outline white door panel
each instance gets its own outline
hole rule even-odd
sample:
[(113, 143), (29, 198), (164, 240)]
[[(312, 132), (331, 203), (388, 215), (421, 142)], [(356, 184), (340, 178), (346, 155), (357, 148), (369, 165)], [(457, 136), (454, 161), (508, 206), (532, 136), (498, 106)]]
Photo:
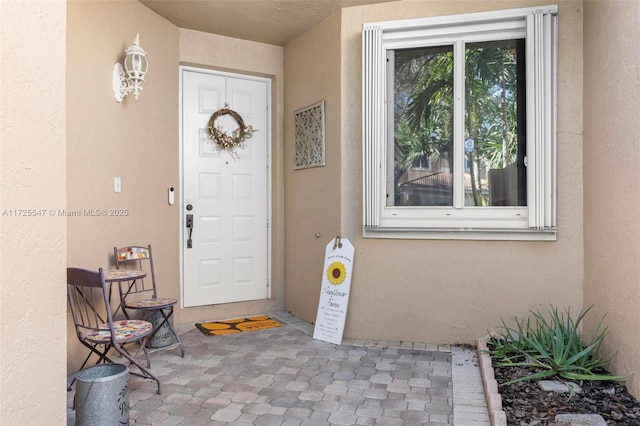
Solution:
[[(189, 70), (182, 70), (183, 156), (183, 215), (193, 214), (192, 247), (187, 246), (188, 230), (184, 226), (183, 245), (183, 298), (186, 307), (261, 299), (268, 298), (269, 218), (269, 119), (268, 106), (269, 83), (265, 80), (250, 79), (227, 74), (214, 74)], [(211, 115), (226, 106), (237, 112), (247, 124), (258, 130), (247, 140), (246, 148), (237, 149), (238, 159), (228, 151), (220, 150), (208, 137), (207, 126)], [(228, 133), (240, 127), (230, 114), (218, 117), (215, 124)]]

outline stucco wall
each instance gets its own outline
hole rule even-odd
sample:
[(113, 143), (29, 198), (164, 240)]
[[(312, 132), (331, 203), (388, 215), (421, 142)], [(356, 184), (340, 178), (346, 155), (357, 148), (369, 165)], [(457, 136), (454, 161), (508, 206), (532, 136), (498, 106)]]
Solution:
[[(68, 114), (68, 210), (101, 209), (128, 209), (125, 217), (68, 217), (68, 265), (95, 268), (113, 266), (112, 247), (133, 244), (152, 244), (160, 294), (180, 300), (180, 203), (168, 206), (167, 191), (169, 187), (177, 188), (176, 201), (179, 197), (179, 67), (181, 63), (272, 77), (273, 117), (273, 193), (272, 296), (271, 300), (183, 309), (175, 307), (175, 324), (265, 312), (283, 307), (283, 254), (282, 177), (279, 173), (282, 154), (282, 101), (282, 48), (179, 29), (136, 1), (70, 2), (68, 25)], [(140, 44), (148, 53), (149, 69), (138, 101), (130, 95), (119, 105), (111, 95), (111, 74), (114, 63), (123, 59), (123, 52), (131, 43), (136, 34), (140, 32)], [(70, 373), (77, 369), (85, 351), (77, 342), (68, 323), (70, 335), (68, 365)], [(113, 177), (122, 178), (122, 193), (113, 192)]]
[[(67, 6), (65, 1), (32, 2), (28, 1), (1, 1), (0, 6), (0, 177), (0, 364), (2, 373), (0, 380), (0, 425), (66, 424), (64, 383), (66, 378), (65, 364), (66, 354), (66, 290), (64, 284), (66, 276), (66, 220), (51, 215), (51, 209), (64, 208), (66, 200), (65, 173), (65, 31)], [(17, 209), (36, 209), (45, 216), (23, 216)]]
[(283, 190), (284, 184), (282, 172), (283, 140), (282, 116), (283, 106), (283, 47), (241, 40), (191, 30), (179, 29), (179, 58), (181, 64), (209, 69), (245, 74), (262, 76), (271, 79), (272, 90), (271, 96), (272, 100), (271, 168), (272, 178), (271, 220), (272, 232), (271, 255), (271, 298), (266, 300), (183, 309), (181, 313), (183, 322), (228, 318), (236, 316), (264, 313), (283, 307), (284, 293), (284, 194)]
[[(341, 235), (352, 239), (356, 248), (351, 296), (345, 334), (349, 337), (441, 343), (470, 342), (477, 336), (484, 335), (489, 327), (500, 325), (500, 318), (527, 314), (529, 309), (541, 304), (553, 304), (561, 307), (570, 306), (577, 312), (582, 306), (583, 256), (582, 229), (582, 136), (582, 14), (580, 1), (560, 1), (558, 153), (558, 242), (501, 242), (362, 239), (362, 200), (361, 71), (361, 29), (363, 23), (370, 22), (529, 6), (549, 2), (519, 1), (478, 2), (474, 1), (406, 1), (343, 9), (341, 27), (341, 81), (332, 83), (341, 87)], [(322, 58), (337, 48), (329, 42), (317, 43), (314, 37), (308, 36), (297, 49), (302, 53), (306, 48)], [(305, 263), (287, 265), (287, 276), (298, 276), (309, 267)], [(299, 247), (307, 252), (295, 254), (301, 259), (318, 257), (318, 250), (309, 245)], [(287, 86), (287, 91), (317, 84), (317, 72), (294, 87)], [(306, 298), (317, 297), (316, 293), (286, 300), (292, 306), (307, 306)], [(309, 203), (320, 195), (317, 191), (300, 194)], [(304, 319), (312, 321), (316, 318), (315, 310), (300, 313)], [(287, 282), (287, 288), (299, 284)], [(296, 212), (287, 210), (288, 217)]]
[[(340, 234), (341, 196), (341, 142), (340, 135), (341, 121), (340, 72), (340, 15), (336, 14), (285, 46), (285, 73), (286, 77), (285, 98), (285, 153), (284, 170), (286, 185), (285, 191), (286, 231), (286, 278), (285, 307), (298, 317), (314, 322), (319, 297), (322, 278), (325, 247), (330, 240)], [(325, 102), (325, 166), (294, 170), (294, 111), (322, 100)]]
[[(113, 246), (152, 244), (159, 292), (166, 297), (180, 299), (179, 270), (179, 206), (167, 204), (167, 189), (179, 186), (178, 133), (178, 28), (136, 1), (74, 2), (68, 3), (67, 40), (67, 210), (96, 209), (128, 209), (128, 215), (111, 217), (68, 217), (68, 265), (95, 269), (113, 266)], [(132, 43), (136, 33), (140, 33), (140, 43), (148, 55), (149, 69), (138, 101), (131, 94), (121, 103), (115, 102), (111, 87), (111, 77), (114, 64), (123, 60), (125, 49)], [(86, 352), (70, 330), (68, 366), (70, 372), (77, 370)], [(115, 193), (113, 186), (114, 176), (122, 179), (122, 193)], [(176, 323), (182, 321), (179, 308), (176, 313)]]
[(620, 1), (609, 2), (587, 1), (584, 5), (584, 26), (590, 30), (585, 32), (584, 45), (585, 72), (584, 77), (585, 96), (584, 141), (585, 233), (585, 268), (584, 301), (585, 307), (595, 304), (593, 316), (588, 324), (592, 327), (606, 313), (606, 323), (610, 325), (609, 337), (605, 342), (605, 350), (611, 356), (618, 352), (611, 367), (619, 374), (633, 374), (626, 384), (636, 396), (640, 395), (640, 336), (638, 332), (640, 296), (640, 183), (640, 145), (638, 141), (640, 129), (638, 100), (640, 96), (640, 55), (636, 43), (640, 36), (640, 3)]

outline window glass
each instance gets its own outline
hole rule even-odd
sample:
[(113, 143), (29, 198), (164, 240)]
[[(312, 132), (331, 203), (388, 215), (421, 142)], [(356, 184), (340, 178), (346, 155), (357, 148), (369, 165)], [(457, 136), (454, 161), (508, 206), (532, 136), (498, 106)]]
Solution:
[[(457, 180), (464, 188), (464, 206), (526, 206), (526, 184), (524, 122), (525, 82), (523, 61), (524, 55), (524, 39), (465, 44), (465, 100), (464, 147), (459, 148), (464, 154), (464, 175)], [(387, 197), (387, 206), (453, 206), (454, 165), (453, 156), (453, 86), (453, 46), (439, 46), (395, 50), (390, 57), (394, 60), (393, 93), (393, 150), (388, 157), (393, 163), (393, 197)]]
[(524, 40), (507, 40), (509, 41), (474, 43), (465, 44), (465, 132), (464, 151), (466, 168), (464, 179), (465, 206), (513, 206), (526, 205), (526, 175), (524, 161), (526, 146), (524, 138), (524, 101), (525, 91), (524, 62)]
[(452, 46), (395, 50), (394, 70), (394, 126), (393, 156), (389, 155), (389, 161), (393, 161), (394, 181), (394, 197), (387, 197), (387, 204), (398, 206), (453, 206), (452, 144), (453, 136), (453, 50)]

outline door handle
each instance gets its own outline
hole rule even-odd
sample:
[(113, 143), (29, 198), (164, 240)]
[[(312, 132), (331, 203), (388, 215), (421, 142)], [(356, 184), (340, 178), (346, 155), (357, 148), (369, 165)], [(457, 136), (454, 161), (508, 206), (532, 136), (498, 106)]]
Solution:
[(187, 214), (186, 217), (186, 228), (188, 229), (187, 248), (192, 248), (192, 241), (193, 221), (193, 214)]

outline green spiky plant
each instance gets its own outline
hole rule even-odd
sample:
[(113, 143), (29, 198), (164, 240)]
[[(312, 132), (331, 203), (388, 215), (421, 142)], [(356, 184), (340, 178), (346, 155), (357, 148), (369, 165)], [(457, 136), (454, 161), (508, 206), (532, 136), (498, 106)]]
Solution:
[(565, 309), (564, 313), (559, 313), (556, 307), (550, 306), (545, 312), (538, 310), (530, 310), (531, 315), (525, 319), (515, 318), (515, 327), (508, 327), (503, 319), (502, 326), (494, 332), (489, 341), (490, 348), (489, 355), (496, 360), (496, 365), (508, 367), (519, 366), (533, 367), (537, 372), (501, 384), (506, 385), (522, 381), (549, 378), (555, 376), (570, 380), (610, 380), (619, 381), (626, 379), (622, 376), (615, 376), (605, 373), (612, 358), (603, 359), (598, 355), (601, 345), (608, 332), (608, 327), (603, 326), (604, 315), (591, 334), (590, 340), (583, 342), (583, 337), (580, 332), (580, 326), (584, 317), (593, 307), (581, 312), (575, 320), (571, 316), (569, 309)]

